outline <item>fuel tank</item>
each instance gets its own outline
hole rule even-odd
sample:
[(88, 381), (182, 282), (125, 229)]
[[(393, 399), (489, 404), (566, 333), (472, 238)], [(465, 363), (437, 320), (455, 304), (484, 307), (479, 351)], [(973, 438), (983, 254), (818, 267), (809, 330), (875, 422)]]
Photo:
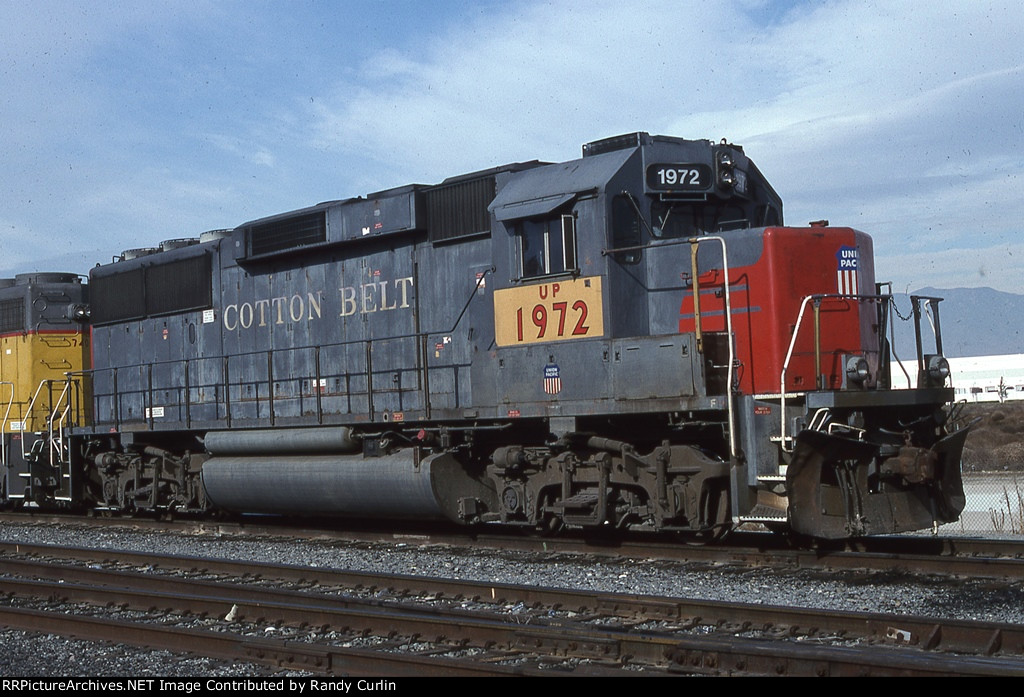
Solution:
[(215, 505), (226, 510), (238, 512), (384, 518), (445, 519), (463, 523), (473, 522), (481, 513), (495, 508), (495, 491), (470, 475), (452, 455), (444, 453), (417, 458), (410, 449), (378, 457), (366, 457), (362, 455), (308, 455), (218, 456), (203, 463), (202, 477), (208, 498)]

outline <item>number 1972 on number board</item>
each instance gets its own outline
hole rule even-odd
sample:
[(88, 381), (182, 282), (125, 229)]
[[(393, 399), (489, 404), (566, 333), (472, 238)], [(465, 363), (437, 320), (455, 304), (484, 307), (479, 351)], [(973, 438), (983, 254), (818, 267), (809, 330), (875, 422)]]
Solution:
[(506, 346), (604, 336), (601, 277), (576, 278), (499, 290), (494, 295), (496, 341), (499, 346)]

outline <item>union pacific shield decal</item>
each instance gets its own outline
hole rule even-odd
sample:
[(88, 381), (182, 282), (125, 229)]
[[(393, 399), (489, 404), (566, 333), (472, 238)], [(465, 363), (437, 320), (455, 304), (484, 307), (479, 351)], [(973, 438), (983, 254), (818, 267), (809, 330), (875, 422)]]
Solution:
[(855, 295), (859, 293), (858, 274), (858, 251), (856, 247), (842, 246), (836, 254), (837, 260), (837, 293), (847, 295)]
[(556, 395), (561, 392), (562, 384), (560, 374), (560, 370), (557, 364), (550, 364), (544, 367), (544, 393), (551, 395)]

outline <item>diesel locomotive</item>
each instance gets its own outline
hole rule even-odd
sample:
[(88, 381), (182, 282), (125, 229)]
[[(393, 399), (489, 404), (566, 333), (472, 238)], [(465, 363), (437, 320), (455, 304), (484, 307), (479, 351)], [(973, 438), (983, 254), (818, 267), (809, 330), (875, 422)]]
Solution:
[[(12, 385), (4, 425), (4, 497), (8, 503), (81, 506), (118, 511), (179, 510), (446, 520), (551, 529), (605, 527), (715, 535), (747, 522), (815, 537), (839, 538), (926, 528), (956, 520), (965, 503), (959, 461), (967, 430), (955, 428), (936, 298), (914, 298), (906, 318), (915, 330), (917, 377), (912, 385), (890, 348), (893, 326), (903, 317), (875, 279), (870, 236), (822, 221), (800, 228), (784, 226), (782, 200), (740, 146), (636, 133), (585, 144), (581, 158), (563, 163), (520, 162), (447, 179), (436, 185), (410, 185), (314, 206), (126, 254), (91, 270), (87, 289), (75, 278), (20, 278), (0, 293), (25, 287), (18, 307), (3, 305), (3, 345), (68, 346), (60, 375), (7, 377), (9, 348), (4, 356), (4, 385)], [(60, 307), (59, 322), (35, 310)], [(64, 289), (57, 303), (52, 281)]]

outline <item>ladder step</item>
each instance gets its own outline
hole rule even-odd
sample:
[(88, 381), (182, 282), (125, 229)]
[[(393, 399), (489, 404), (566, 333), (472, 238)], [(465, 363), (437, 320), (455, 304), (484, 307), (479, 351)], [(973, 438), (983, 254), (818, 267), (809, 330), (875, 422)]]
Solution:
[(747, 514), (739, 518), (743, 522), (755, 522), (766, 523), (785, 522), (788, 520), (786, 511), (764, 504), (758, 504)]

